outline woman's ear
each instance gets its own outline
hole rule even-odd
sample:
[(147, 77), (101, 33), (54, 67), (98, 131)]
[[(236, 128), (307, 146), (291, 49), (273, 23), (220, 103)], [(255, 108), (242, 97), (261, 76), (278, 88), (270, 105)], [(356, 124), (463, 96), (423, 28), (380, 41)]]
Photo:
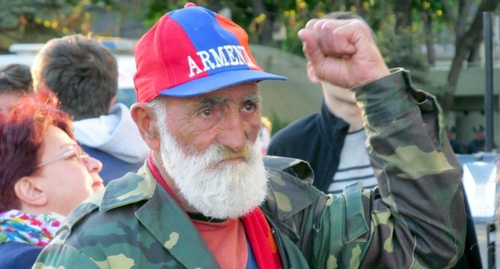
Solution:
[(26, 176), (17, 181), (14, 186), (14, 190), (17, 197), (21, 203), (21, 207), (41, 207), (45, 206), (48, 202), (48, 196), (38, 184), (36, 178), (31, 176)]
[(131, 110), (131, 115), (133, 119), (137, 126), (141, 136), (148, 146), (150, 148), (153, 150), (159, 150), (160, 146), (160, 140), (159, 133), (156, 126), (156, 118), (154, 112), (144, 103), (137, 103), (132, 105)]

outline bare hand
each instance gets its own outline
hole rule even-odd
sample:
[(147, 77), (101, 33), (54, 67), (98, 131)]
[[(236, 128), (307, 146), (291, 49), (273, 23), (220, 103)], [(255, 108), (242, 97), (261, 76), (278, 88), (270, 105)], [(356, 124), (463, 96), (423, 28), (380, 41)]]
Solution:
[(300, 30), (298, 34), (303, 43), (303, 51), (308, 60), (312, 65), (317, 77), (338, 86), (346, 88), (353, 88), (373, 81), (390, 74), (390, 72), (383, 59), (381, 54), (376, 45), (369, 27), (363, 22), (359, 20), (341, 20), (323, 19), (317, 20), (315, 19), (308, 22), (305, 28)]

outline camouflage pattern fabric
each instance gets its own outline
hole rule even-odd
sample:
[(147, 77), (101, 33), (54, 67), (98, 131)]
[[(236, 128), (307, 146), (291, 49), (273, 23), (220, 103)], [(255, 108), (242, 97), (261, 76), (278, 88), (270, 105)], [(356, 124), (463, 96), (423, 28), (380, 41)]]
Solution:
[[(267, 200), (261, 207), (273, 230), (284, 268), (450, 268), (462, 254), (465, 237), (465, 212), (461, 187), (461, 168), (444, 136), (441, 111), (434, 97), (413, 88), (407, 71), (395, 70), (391, 75), (355, 90), (359, 104), (364, 110), (365, 129), (368, 137), (367, 148), (380, 186), (374, 190), (363, 190), (359, 183), (346, 188), (343, 194), (335, 197), (324, 194), (311, 186), (311, 173), (307, 164), (299, 160), (280, 158), (266, 158), (265, 163), (268, 168), (270, 189)], [(136, 174), (128, 174), (122, 178), (111, 182), (104, 191), (87, 200), (70, 214), (55, 238), (41, 253), (33, 268), (220, 268), (215, 259), (186, 214), (156, 181), (146, 165)]]

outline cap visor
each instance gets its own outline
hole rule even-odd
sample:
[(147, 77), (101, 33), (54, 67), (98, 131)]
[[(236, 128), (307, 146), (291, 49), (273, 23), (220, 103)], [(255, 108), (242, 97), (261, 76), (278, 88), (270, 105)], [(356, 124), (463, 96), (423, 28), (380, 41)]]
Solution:
[(272, 74), (260, 71), (252, 70), (234, 70), (222, 72), (194, 80), (166, 90), (159, 92), (160, 95), (176, 97), (190, 97), (211, 92), (217, 90), (231, 86), (248, 82), (267, 80), (287, 80), (287, 77)]

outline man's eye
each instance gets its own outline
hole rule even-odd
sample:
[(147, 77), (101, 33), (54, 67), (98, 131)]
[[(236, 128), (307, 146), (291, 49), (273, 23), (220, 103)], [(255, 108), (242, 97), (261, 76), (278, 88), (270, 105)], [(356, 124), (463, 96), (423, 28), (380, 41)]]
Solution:
[(201, 111), (201, 115), (207, 117), (211, 115), (212, 113), (212, 109), (204, 109)]
[(257, 105), (254, 102), (248, 101), (244, 104), (243, 108), (245, 111), (250, 112), (256, 109)]

